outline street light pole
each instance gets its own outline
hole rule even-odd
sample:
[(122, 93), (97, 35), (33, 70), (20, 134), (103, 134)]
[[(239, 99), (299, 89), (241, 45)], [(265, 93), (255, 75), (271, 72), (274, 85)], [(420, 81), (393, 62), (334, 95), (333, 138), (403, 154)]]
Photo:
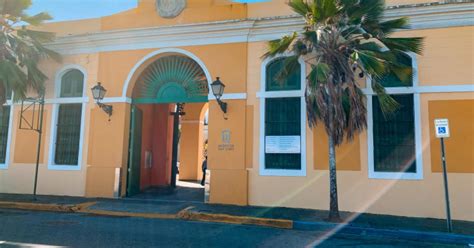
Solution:
[[(40, 94), (42, 95), (37, 98), (27, 98), (22, 101), (20, 114), (19, 127), (20, 130), (25, 130), (36, 131), (38, 134), (38, 141), (37, 148), (35, 172), (33, 190), (33, 196), (36, 201), (38, 179), (41, 147), (43, 126), (44, 104), (44, 94)], [(31, 112), (31, 119), (29, 119), (25, 113)], [(39, 105), (39, 109), (36, 108), (37, 104)], [(36, 115), (36, 111), (39, 111), (38, 115)]]
[(43, 95), (40, 100), (39, 105), (40, 105), (39, 122), (39, 127), (37, 131), (38, 133), (37, 155), (36, 160), (35, 174), (34, 185), (34, 189), (33, 194), (35, 199), (36, 199), (37, 189), (38, 174), (39, 166), (40, 154), (42, 138), (43, 121), (44, 107), (44, 95)]

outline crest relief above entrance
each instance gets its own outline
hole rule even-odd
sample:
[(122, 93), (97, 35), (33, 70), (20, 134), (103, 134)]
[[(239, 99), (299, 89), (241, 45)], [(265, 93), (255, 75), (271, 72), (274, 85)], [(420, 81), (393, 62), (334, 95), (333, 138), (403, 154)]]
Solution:
[(186, 0), (156, 0), (156, 8), (159, 15), (164, 18), (174, 18), (181, 14), (182, 11), (186, 8), (187, 2)]

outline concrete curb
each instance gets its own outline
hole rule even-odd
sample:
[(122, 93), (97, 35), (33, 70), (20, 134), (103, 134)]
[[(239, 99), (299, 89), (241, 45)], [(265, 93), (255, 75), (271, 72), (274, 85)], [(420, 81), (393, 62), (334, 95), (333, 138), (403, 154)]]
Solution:
[(98, 202), (88, 202), (90, 203), (78, 204), (75, 212), (79, 213), (95, 215), (103, 216), (122, 217), (136, 217), (140, 218), (161, 219), (176, 219), (176, 215), (172, 214), (149, 213), (137, 213), (120, 211), (98, 210), (91, 209), (89, 208), (97, 203)]
[(87, 209), (89, 210), (82, 210), (77, 212), (79, 213), (95, 215), (103, 216), (120, 217), (136, 217), (140, 218), (159, 219), (176, 219), (176, 215), (172, 214), (168, 214), (148, 213), (136, 213), (126, 212), (116, 211), (96, 210), (91, 210)]
[(20, 202), (7, 202), (4, 201), (0, 202), (0, 208), (12, 209), (29, 210), (39, 211), (60, 212), (65, 212), (70, 213), (75, 212), (75, 209), (78, 208), (78, 205), (73, 205), (51, 204), (38, 203)]
[(300, 230), (309, 230), (327, 232), (333, 231), (339, 234), (357, 235), (366, 236), (378, 236), (417, 241), (423, 240), (435, 243), (452, 244), (465, 245), (474, 244), (474, 236), (437, 232), (429, 232), (409, 230), (401, 230), (379, 229), (364, 227), (360, 227), (343, 224), (341, 226), (337, 224), (321, 222), (315, 222), (293, 221), (293, 229)]
[(287, 229), (293, 229), (293, 220), (273, 219), (262, 218), (243, 216), (236, 216), (224, 214), (215, 214), (205, 213), (190, 211), (190, 209), (185, 209), (178, 214), (178, 217), (183, 220), (201, 221), (208, 222), (227, 223), (232, 224), (253, 225), (278, 228)]
[(474, 236), (436, 232), (429, 232), (405, 230), (394, 230), (352, 226), (347, 224), (343, 224), (339, 225), (335, 223), (294, 221), (285, 219), (278, 219), (262, 218), (243, 216), (237, 216), (225, 214), (219, 214), (205, 213), (194, 211), (192, 206), (186, 208), (175, 214), (145, 213), (137, 213), (118, 211), (96, 210), (89, 208), (98, 202), (88, 202), (72, 205), (19, 202), (12, 202), (0, 201), (0, 208), (41, 211), (69, 213), (79, 213), (103, 216), (120, 217), (132, 217), (158, 219), (176, 219), (190, 221), (196, 221), (261, 226), (285, 229), (304, 230), (308, 230), (324, 232), (334, 232), (340, 234), (370, 236), (378, 236), (403, 239), (417, 241), (423, 240), (435, 243), (452, 244), (467, 245), (474, 244)]

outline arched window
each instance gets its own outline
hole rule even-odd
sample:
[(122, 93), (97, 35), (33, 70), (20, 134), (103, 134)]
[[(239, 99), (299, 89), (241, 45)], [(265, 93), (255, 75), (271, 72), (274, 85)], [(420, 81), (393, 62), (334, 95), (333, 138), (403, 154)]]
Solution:
[(60, 95), (60, 97), (81, 97), (83, 96), (83, 92), (84, 76), (82, 72), (76, 69), (73, 69), (64, 74), (64, 75), (61, 80)]
[(413, 69), (413, 77), (407, 82), (403, 82), (394, 74), (385, 76), (378, 81), (386, 88), (386, 92), (389, 94), (399, 103), (400, 107), (395, 113), (388, 116), (384, 115), (381, 109), (378, 97), (374, 95), (368, 98), (369, 108), (369, 119), (372, 122), (368, 129), (369, 139), (369, 178), (380, 178), (419, 179), (422, 177), (420, 152), (416, 152), (420, 149), (421, 144), (417, 140), (417, 136), (421, 137), (420, 131), (416, 127), (419, 116), (419, 95), (415, 90), (417, 82), (416, 67), (415, 57), (407, 54), (400, 54), (398, 60), (406, 65), (411, 65)]
[(265, 175), (288, 176), (298, 176), (305, 175), (305, 130), (306, 126), (304, 98), (304, 94), (302, 88), (302, 69), (300, 63), (290, 68), (287, 67), (286, 58), (277, 58), (266, 65), (264, 69), (265, 75), (262, 88), (260, 95), (261, 99), (261, 122), (263, 126), (261, 133), (260, 174)]
[(285, 72), (285, 58), (278, 58), (273, 61), (267, 65), (266, 74), (266, 80), (265, 85), (266, 91), (284, 91), (301, 90), (301, 71), (299, 63), (294, 69), (293, 67), (291, 72)]
[[(50, 158), (50, 165), (57, 168), (68, 168), (80, 167), (79, 163), (81, 147), (81, 132), (83, 105), (82, 101), (84, 85), (84, 75), (80, 70), (72, 69), (63, 74), (60, 81), (59, 94), (59, 100), (60, 104), (56, 104), (55, 108), (56, 124), (56, 129), (54, 139), (54, 153), (52, 154), (53, 158)], [(65, 98), (70, 98), (65, 102)]]

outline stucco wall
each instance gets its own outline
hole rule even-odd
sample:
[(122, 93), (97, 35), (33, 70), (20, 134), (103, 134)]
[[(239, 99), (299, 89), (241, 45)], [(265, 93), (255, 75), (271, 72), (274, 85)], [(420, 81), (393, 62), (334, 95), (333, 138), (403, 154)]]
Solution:
[[(49, 161), (53, 155), (49, 148), (53, 138), (53, 128), (56, 123), (52, 123), (53, 112), (53, 103), (57, 103), (56, 94), (58, 94), (56, 86), (60, 81), (60, 76), (59, 72), (65, 71), (65, 68), (70, 68), (75, 67), (84, 69), (87, 73), (85, 77), (86, 82), (84, 95), (86, 100), (89, 95), (89, 90), (97, 81), (98, 56), (95, 54), (83, 54), (85, 55), (64, 56), (61, 62), (46, 61), (40, 65), (41, 70), (49, 77), (46, 83), (46, 98), (48, 100), (45, 106), (43, 130), (38, 178), (38, 194), (68, 195), (77, 196), (85, 196), (85, 191), (88, 149), (88, 136), (91, 111), (95, 106), (84, 101), (83, 106), (85, 113), (83, 122), (84, 134), (83, 143), (79, 145), (82, 147), (82, 162), (79, 170), (56, 170), (48, 168)], [(10, 117), (13, 118), (12, 128), (11, 153), (8, 169), (0, 170), (0, 192), (13, 193), (33, 193), (33, 188), (34, 176), (38, 136), (35, 131), (21, 130), (19, 128), (20, 112), (21, 104), (13, 104), (14, 114)]]
[[(328, 209), (328, 193), (327, 148), (323, 130), (319, 127), (314, 130), (306, 128), (306, 177), (259, 176), (260, 113), (259, 100), (256, 93), (260, 90), (262, 58), (266, 47), (265, 42), (245, 43), (235, 43), (179, 47), (165, 54), (158, 54), (165, 49), (136, 49), (65, 56), (61, 63), (45, 62), (40, 66), (50, 78), (47, 83), (47, 99), (55, 99), (55, 76), (63, 67), (73, 64), (80, 65), (87, 72), (85, 126), (83, 150), (83, 162), (79, 171), (60, 171), (47, 169), (52, 130), (51, 115), (53, 111), (50, 103), (46, 106), (44, 143), (42, 148), (39, 187), (39, 194), (59, 194), (113, 197), (114, 192), (115, 172), (118, 167), (122, 172), (122, 194), (125, 190), (130, 116), (130, 105), (124, 97), (131, 97), (135, 82), (143, 69), (158, 57), (179, 51), (195, 57), (201, 61), (212, 82), (218, 75), (227, 87), (225, 93), (238, 93), (237, 99), (225, 100), (229, 105), (226, 120), (215, 100), (209, 102), (209, 168), (212, 172), (210, 202), (223, 203)], [(473, 92), (465, 93), (421, 93), (420, 99), (422, 136), (423, 180), (402, 180), (368, 179), (368, 156), (367, 133), (361, 133), (353, 142), (338, 149), (339, 170), (338, 174), (340, 205), (341, 210), (360, 212), (442, 218), (444, 214), (443, 184), (436, 156), (432, 154), (438, 144), (433, 141), (430, 126), (435, 115), (446, 113), (446, 109), (436, 107), (433, 101), (450, 100), (449, 105), (457, 108), (456, 102), (469, 100), (461, 106), (472, 107)], [(227, 1), (189, 1), (189, 7), (179, 18), (168, 20), (157, 17), (152, 0), (141, 3), (139, 8), (105, 18), (73, 22), (49, 24), (45, 27), (62, 35), (114, 30), (234, 19), (266, 17), (293, 14), (283, 0), (245, 5), (231, 4)], [(426, 37), (423, 56), (417, 56), (419, 86), (434, 86), (473, 85), (473, 26), (400, 32), (397, 36), (419, 36)], [(32, 189), (35, 135), (23, 135), (18, 129), (18, 106), (15, 106), (11, 157), (12, 161), (7, 170), (0, 170), (0, 192), (29, 193)], [(453, 219), (474, 220), (472, 161), (467, 153), (465, 141), (472, 140), (473, 130), (465, 127), (462, 135), (471, 139), (454, 138), (448, 141), (449, 149), (459, 147), (468, 162), (449, 173)], [(108, 91), (106, 97), (117, 97), (113, 101), (114, 113), (109, 123), (107, 115), (91, 100), (89, 89), (99, 80)], [(388, 1), (388, 5), (427, 2), (416, 0)], [(457, 121), (467, 119), (458, 117), (464, 113), (449, 112)], [(230, 132), (230, 140), (224, 140), (223, 132)], [(158, 177), (168, 180), (169, 171)], [(153, 179), (145, 184), (153, 184)]]
[[(473, 106), (474, 93), (424, 93), (420, 95), (422, 138), (423, 180), (403, 180), (369, 179), (367, 164), (367, 133), (363, 133), (351, 144), (344, 145), (338, 149), (337, 157), (339, 162), (338, 179), (340, 209), (346, 211), (409, 216), (445, 218), (445, 211), (442, 175), (437, 166), (432, 171), (432, 164), (438, 164), (438, 161), (430, 161), (434, 157), (430, 152), (439, 150), (439, 143), (433, 141), (430, 125), (435, 114), (447, 113), (440, 109), (428, 109), (429, 102), (435, 100), (454, 100), (450, 106), (454, 107), (456, 102), (463, 100), (464, 109), (449, 113), (454, 122), (464, 121), (472, 124), (473, 119), (467, 114)], [(317, 209), (329, 209), (329, 181), (327, 169), (327, 153), (325, 132), (319, 127), (312, 131), (307, 129), (307, 155), (307, 175), (303, 177), (259, 176), (259, 169), (259, 131), (260, 121), (259, 100), (255, 93), (259, 91), (261, 76), (261, 55), (265, 50), (265, 43), (249, 43), (248, 94), (247, 104), (253, 107), (253, 164), (249, 170), (249, 205), (256, 205), (293, 207)], [(417, 58), (420, 85), (474, 85), (472, 69), (473, 65), (471, 27), (455, 28), (420, 30), (403, 33), (398, 35), (414, 35), (426, 37), (424, 53)], [(453, 170), (449, 173), (452, 213), (454, 219), (474, 220), (474, 200), (472, 190), (474, 183), (474, 175), (471, 171), (474, 165), (469, 159), (473, 154), (463, 147), (473, 147), (468, 143), (474, 135), (473, 129), (463, 128), (463, 133), (458, 135), (465, 138), (450, 139), (451, 150), (459, 148), (464, 158), (461, 172)], [(450, 44), (456, 44), (455, 52)], [(463, 124), (453, 122), (454, 126)]]

